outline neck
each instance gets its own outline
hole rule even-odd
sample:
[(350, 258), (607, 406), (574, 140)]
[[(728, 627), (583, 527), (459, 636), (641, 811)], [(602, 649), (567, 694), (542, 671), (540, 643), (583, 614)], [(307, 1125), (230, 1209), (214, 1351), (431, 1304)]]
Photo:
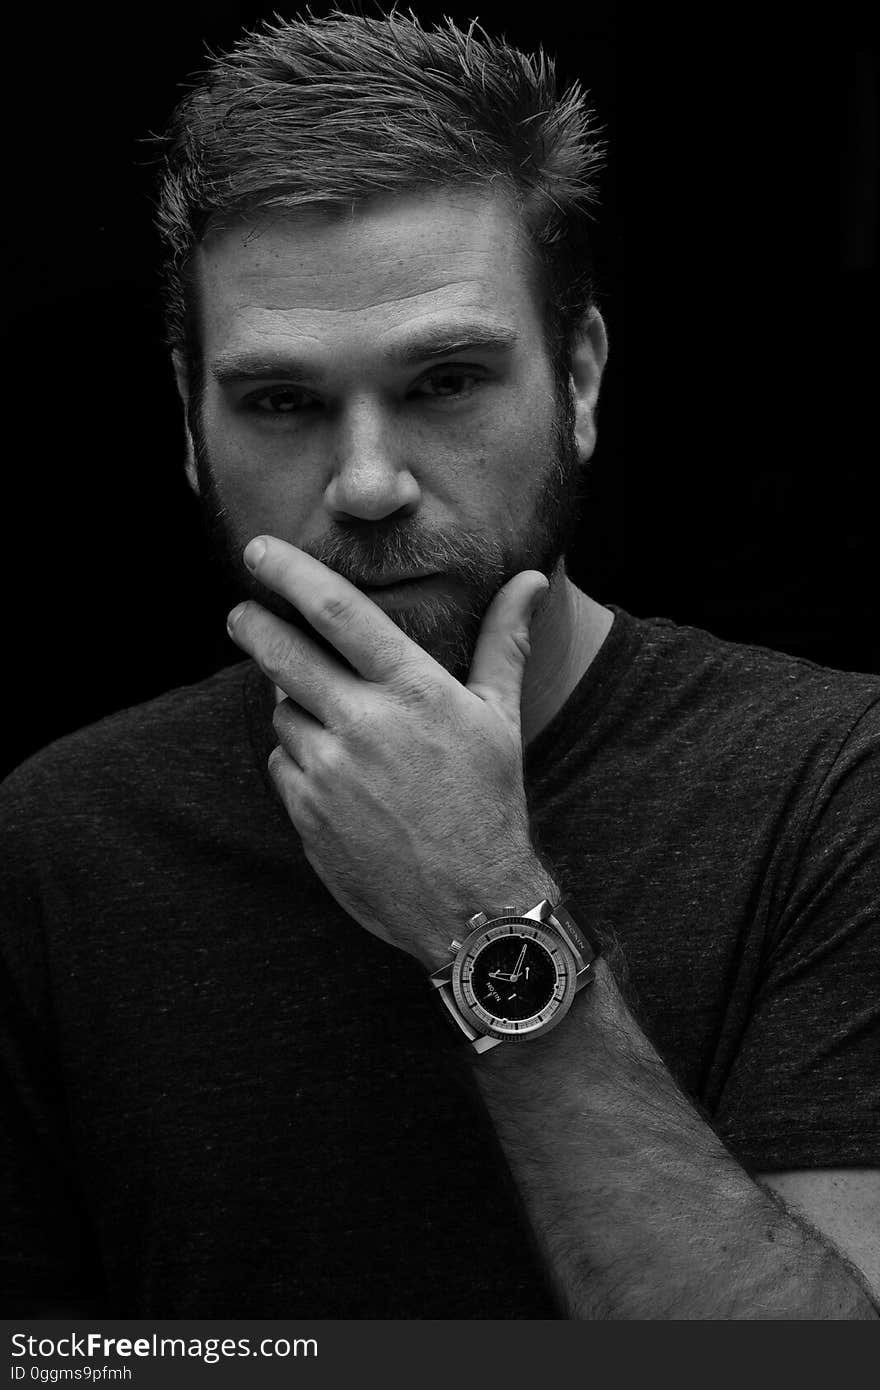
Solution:
[(565, 572), (564, 563), (560, 563), (553, 576), (550, 588), (535, 614), (531, 629), (531, 652), (524, 676), (521, 706), (523, 741), (527, 745), (547, 726), (566, 701), (591, 664), (612, 626), (614, 614), (590, 598), (572, 583)]

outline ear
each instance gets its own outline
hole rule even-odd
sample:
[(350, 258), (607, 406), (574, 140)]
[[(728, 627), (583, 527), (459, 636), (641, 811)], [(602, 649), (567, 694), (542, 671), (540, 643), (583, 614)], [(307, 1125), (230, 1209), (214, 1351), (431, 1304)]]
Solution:
[(192, 436), (186, 421), (186, 413), (189, 402), (189, 379), (185, 359), (180, 349), (174, 349), (172, 353), (172, 359), (178, 391), (184, 407), (184, 421), (186, 454), (185, 463), (186, 477), (191, 488), (198, 496), (200, 492), (197, 474), (194, 443)]
[(587, 462), (594, 451), (596, 440), (595, 409), (598, 401), (601, 379), (608, 353), (608, 341), (604, 322), (598, 310), (594, 307), (590, 311), (583, 325), (572, 356), (571, 382), (575, 409), (575, 435), (578, 451), (582, 462)]

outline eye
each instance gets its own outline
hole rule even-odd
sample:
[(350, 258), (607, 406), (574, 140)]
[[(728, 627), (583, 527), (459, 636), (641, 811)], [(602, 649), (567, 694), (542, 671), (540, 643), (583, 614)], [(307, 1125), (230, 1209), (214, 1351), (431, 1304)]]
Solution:
[(440, 369), (434, 372), (419, 383), (418, 391), (436, 399), (455, 399), (469, 396), (482, 378), (482, 374), (473, 370), (449, 367)]
[(245, 398), (243, 403), (246, 409), (262, 414), (274, 416), (294, 414), (317, 403), (303, 388), (289, 386), (270, 388)]

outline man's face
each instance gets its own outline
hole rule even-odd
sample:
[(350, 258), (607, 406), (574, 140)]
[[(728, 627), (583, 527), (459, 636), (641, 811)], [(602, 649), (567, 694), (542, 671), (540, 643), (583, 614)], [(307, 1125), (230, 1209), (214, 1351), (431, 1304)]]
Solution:
[(576, 520), (579, 457), (570, 398), (559, 399), (512, 214), (501, 200), (482, 194), (441, 192), (383, 199), (347, 215), (296, 214), (231, 228), (213, 236), (198, 252), (204, 386), (190, 469), (222, 560), (237, 587), (289, 622), (304, 626), (295, 609), (254, 580), (240, 559), (245, 543), (257, 533), (270, 533), (304, 549), (359, 586), (410, 636), (461, 680), (466, 679), (484, 610), (495, 592), (518, 571), (535, 567), (550, 576), (563, 554)]

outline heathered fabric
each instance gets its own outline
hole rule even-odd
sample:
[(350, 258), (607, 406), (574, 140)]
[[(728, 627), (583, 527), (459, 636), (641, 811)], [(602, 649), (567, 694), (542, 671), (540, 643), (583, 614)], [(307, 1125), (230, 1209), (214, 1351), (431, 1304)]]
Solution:
[[(557, 1317), (491, 1129), (450, 1058), (456, 1045), (415, 961), (371, 937), (339, 909), (308, 865), (264, 768), (274, 741), (271, 686), (248, 661), (62, 739), (20, 767), (2, 787), (0, 1006), (4, 1172), (0, 1289), (20, 1298), (90, 1296), (111, 1315), (150, 1317)], [(526, 780), (535, 838), (583, 914), (622, 942), (643, 1021), (669, 1065), (750, 1171), (880, 1163), (880, 679), (837, 672), (615, 608), (613, 629), (581, 684), (527, 752)]]

